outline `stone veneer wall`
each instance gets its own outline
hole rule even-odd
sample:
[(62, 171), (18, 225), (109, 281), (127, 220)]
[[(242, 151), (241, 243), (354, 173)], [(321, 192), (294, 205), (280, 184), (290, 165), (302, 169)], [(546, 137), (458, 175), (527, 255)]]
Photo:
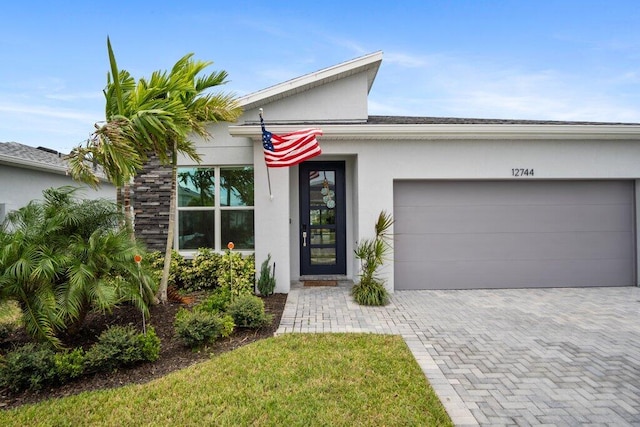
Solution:
[(167, 166), (162, 166), (158, 159), (154, 157), (144, 166), (143, 170), (134, 180), (132, 203), (134, 210), (134, 225), (136, 238), (145, 243), (148, 250), (153, 250), (165, 251), (169, 219), (171, 187), (171, 168)]

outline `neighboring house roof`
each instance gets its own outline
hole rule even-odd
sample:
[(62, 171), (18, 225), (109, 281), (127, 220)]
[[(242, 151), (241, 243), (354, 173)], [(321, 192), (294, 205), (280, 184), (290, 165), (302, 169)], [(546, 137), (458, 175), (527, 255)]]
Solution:
[(63, 154), (56, 151), (42, 147), (36, 148), (14, 142), (0, 142), (0, 164), (4, 164), (24, 168), (38, 170), (43, 170), (55, 173), (66, 175), (68, 166)]
[[(53, 173), (63, 175), (68, 175), (68, 162), (65, 158), (67, 155), (45, 147), (33, 147), (14, 142), (0, 142), (0, 165), (4, 164), (11, 166)], [(101, 181), (106, 181), (106, 177), (99, 167), (95, 172)]]

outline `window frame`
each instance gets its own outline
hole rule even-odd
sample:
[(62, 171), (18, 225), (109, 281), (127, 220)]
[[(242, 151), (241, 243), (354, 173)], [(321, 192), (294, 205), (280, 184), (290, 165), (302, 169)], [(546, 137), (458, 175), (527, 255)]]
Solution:
[[(226, 169), (233, 169), (250, 168), (253, 176), (254, 193), (255, 191), (255, 167), (251, 164), (231, 164), (227, 165), (188, 165), (179, 166), (176, 176), (176, 197), (178, 200), (179, 188), (179, 174), (181, 170), (188, 169), (213, 169), (214, 173), (214, 204), (211, 206), (180, 206), (176, 202), (176, 217), (175, 224), (176, 230), (174, 240), (174, 247), (181, 255), (192, 256), (198, 252), (198, 249), (180, 249), (179, 245), (180, 233), (180, 213), (190, 211), (213, 211), (214, 215), (213, 234), (214, 248), (209, 248), (217, 252), (222, 252), (227, 249), (228, 242), (222, 242), (222, 211), (250, 211), (254, 212), (253, 232), (255, 239), (255, 198), (253, 205), (235, 206), (222, 206), (221, 201), (222, 190), (221, 183), (222, 171)], [(255, 252), (255, 244), (253, 249), (237, 249), (238, 252), (250, 254)]]

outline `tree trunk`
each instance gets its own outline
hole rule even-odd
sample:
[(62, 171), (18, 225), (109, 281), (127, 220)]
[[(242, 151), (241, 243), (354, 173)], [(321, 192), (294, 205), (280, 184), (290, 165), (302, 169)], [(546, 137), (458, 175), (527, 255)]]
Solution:
[(123, 198), (125, 225), (129, 231), (129, 234), (132, 241), (135, 241), (135, 236), (133, 222), (131, 204), (131, 196), (130, 198), (131, 191), (131, 187), (129, 182), (125, 182), (123, 186)]
[(174, 140), (172, 149), (172, 171), (171, 186), (170, 205), (169, 220), (163, 270), (161, 281), (158, 291), (157, 297), (162, 304), (166, 303), (168, 298), (167, 295), (168, 281), (170, 270), (175, 229), (175, 223), (177, 192), (176, 179), (177, 181), (177, 141)]

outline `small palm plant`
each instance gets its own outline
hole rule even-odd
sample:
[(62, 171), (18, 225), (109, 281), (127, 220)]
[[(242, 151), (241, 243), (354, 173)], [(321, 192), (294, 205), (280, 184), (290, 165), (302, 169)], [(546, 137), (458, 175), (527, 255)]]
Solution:
[(26, 206), (8, 214), (5, 222), (0, 228), (0, 301), (13, 300), (18, 303), (22, 312), (26, 331), (33, 337), (57, 346), (61, 345), (60, 337), (79, 328), (87, 314), (93, 310), (105, 311), (124, 301), (134, 304), (145, 313), (155, 291), (149, 284), (154, 282), (147, 272), (139, 271), (133, 257), (143, 249), (130, 240), (128, 230), (118, 226), (121, 216), (115, 204), (107, 201), (78, 201), (73, 197), (77, 188), (63, 187), (44, 191), (44, 201), (32, 201)]
[(385, 211), (382, 210), (375, 225), (375, 237), (372, 239), (365, 239), (360, 242), (355, 251), (355, 255), (361, 262), (360, 282), (352, 287), (352, 295), (357, 302), (362, 305), (386, 305), (389, 300), (389, 295), (384, 285), (384, 281), (376, 275), (378, 268), (382, 266), (391, 247), (389, 240), (390, 236), (388, 232), (393, 223), (392, 216)]

